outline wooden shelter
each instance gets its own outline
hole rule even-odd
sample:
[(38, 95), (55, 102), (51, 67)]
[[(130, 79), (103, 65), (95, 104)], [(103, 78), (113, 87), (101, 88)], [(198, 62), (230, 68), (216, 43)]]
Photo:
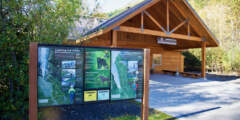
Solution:
[[(150, 48), (151, 52), (151, 64), (154, 72), (161, 72), (165, 70), (184, 72), (184, 58), (180, 51), (192, 48), (202, 48), (202, 77), (205, 77), (205, 67), (206, 51), (206, 47), (217, 47), (219, 44), (217, 40), (191, 6), (186, 0), (146, 0), (127, 10), (107, 21), (95, 28), (89, 31), (88, 33), (84, 35), (84, 38), (77, 40), (74, 44), (89, 46), (94, 46), (132, 48)], [(173, 45), (169, 44), (159, 43), (159, 39), (175, 41), (176, 43)]]

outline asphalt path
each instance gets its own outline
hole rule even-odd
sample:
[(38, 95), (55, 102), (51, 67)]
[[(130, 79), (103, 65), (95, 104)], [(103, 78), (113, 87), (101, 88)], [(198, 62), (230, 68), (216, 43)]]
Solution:
[(151, 75), (150, 82), (150, 96), (149, 101), (150, 107), (159, 110), (175, 117), (179, 119), (188, 120), (240, 120), (240, 112), (237, 110), (240, 109), (240, 79), (237, 77), (232, 77), (218, 76), (208, 75), (208, 79), (196, 79), (164, 75), (154, 74), (156, 75)]

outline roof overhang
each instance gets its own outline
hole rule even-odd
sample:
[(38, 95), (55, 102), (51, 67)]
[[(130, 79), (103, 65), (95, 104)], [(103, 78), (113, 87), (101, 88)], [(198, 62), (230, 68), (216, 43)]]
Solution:
[[(162, 0), (147, 0), (131, 8), (117, 16), (109, 20), (97, 27), (90, 31), (82, 38), (76, 41), (77, 44), (81, 42), (83, 42), (102, 35), (115, 29), (122, 25), (122, 24), (132, 18), (151, 7), (161, 1)], [(219, 42), (206, 25), (196, 12), (191, 6), (188, 2), (187, 0), (171, 0), (174, 4), (178, 9), (178, 10), (182, 12), (183, 16), (191, 18), (190, 21), (196, 23), (196, 27), (202, 31), (202, 35), (200, 37), (208, 41), (207, 47), (215, 47), (219, 46)], [(192, 47), (195, 48), (199, 48), (202, 46), (195, 46), (197, 47)]]

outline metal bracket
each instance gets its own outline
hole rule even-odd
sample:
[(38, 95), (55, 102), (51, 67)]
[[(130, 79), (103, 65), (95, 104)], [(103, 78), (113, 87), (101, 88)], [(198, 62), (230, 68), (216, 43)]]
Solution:
[(120, 30), (120, 26), (118, 26), (112, 29), (113, 30)]
[(202, 42), (206, 42), (206, 38), (204, 37), (200, 40), (202, 40)]

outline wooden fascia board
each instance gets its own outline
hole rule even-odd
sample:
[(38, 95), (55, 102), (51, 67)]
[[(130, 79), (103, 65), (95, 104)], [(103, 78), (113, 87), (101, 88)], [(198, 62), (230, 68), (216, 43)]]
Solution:
[(103, 34), (105, 32), (101, 30), (100, 31), (93, 33), (83, 38), (76, 40), (76, 44), (80, 44), (78, 43), (83, 42), (90, 39), (98, 36)]
[(183, 0), (184, 4), (189, 8), (191, 12), (194, 16), (200, 23), (204, 28), (212, 39), (213, 41), (214, 39), (214, 41), (218, 47), (219, 45), (219, 40), (218, 42), (217, 37), (216, 39), (214, 35), (213, 37), (213, 35), (207, 27), (203, 22), (200, 17), (198, 14), (197, 16), (197, 14), (186, 0)]
[(76, 41), (76, 43), (81, 43), (79, 42), (84, 41), (90, 39), (94, 37), (96, 37), (110, 31), (114, 28), (120, 25), (130, 19), (139, 14), (145, 10), (149, 8), (157, 3), (161, 1), (162, 0), (153, 0), (153, 1), (137, 10), (131, 14), (120, 20), (114, 24), (109, 27), (105, 28), (100, 31), (98, 31), (87, 36)]
[(181, 39), (193, 41), (198, 41), (198, 42), (202, 41), (202, 38), (198, 37), (185, 35), (181, 34), (177, 34), (173, 33), (171, 34), (167, 34), (164, 32), (153, 30), (148, 29), (144, 29), (144, 31), (140, 31), (142, 30), (139, 28), (124, 26), (120, 26), (118, 30), (118, 31), (125, 32), (134, 33), (141, 34), (150, 35), (157, 36), (166, 37), (178, 39)]
[(156, 4), (156, 3), (160, 1), (161, 0), (154, 0), (148, 4), (137, 10), (131, 14), (127, 16), (123, 19), (119, 21), (111, 26), (105, 29), (104, 32), (108, 32), (114, 28), (120, 25), (130, 19), (139, 14), (145, 10)]
[[(198, 15), (197, 14), (186, 0), (172, 0), (172, 2), (173, 4), (184, 17), (184, 18), (188, 19), (190, 17), (186, 15), (189, 14), (189, 11), (187, 14), (186, 11), (181, 7), (180, 6), (181, 1), (188, 9), (190, 11), (190, 14), (193, 14), (193, 19), (194, 17), (196, 21), (197, 20), (198, 24), (199, 22), (200, 24), (204, 29), (205, 32), (206, 30), (208, 34), (211, 38), (216, 44), (216, 46), (219, 46), (219, 43), (218, 43), (216, 38), (214, 37), (213, 36), (210, 32), (209, 30)], [(192, 24), (191, 24), (194, 30), (199, 34), (198, 30), (194, 27), (196, 25)], [(193, 21), (189, 20), (190, 23)], [(201, 35), (201, 37), (205, 37), (203, 36)]]

